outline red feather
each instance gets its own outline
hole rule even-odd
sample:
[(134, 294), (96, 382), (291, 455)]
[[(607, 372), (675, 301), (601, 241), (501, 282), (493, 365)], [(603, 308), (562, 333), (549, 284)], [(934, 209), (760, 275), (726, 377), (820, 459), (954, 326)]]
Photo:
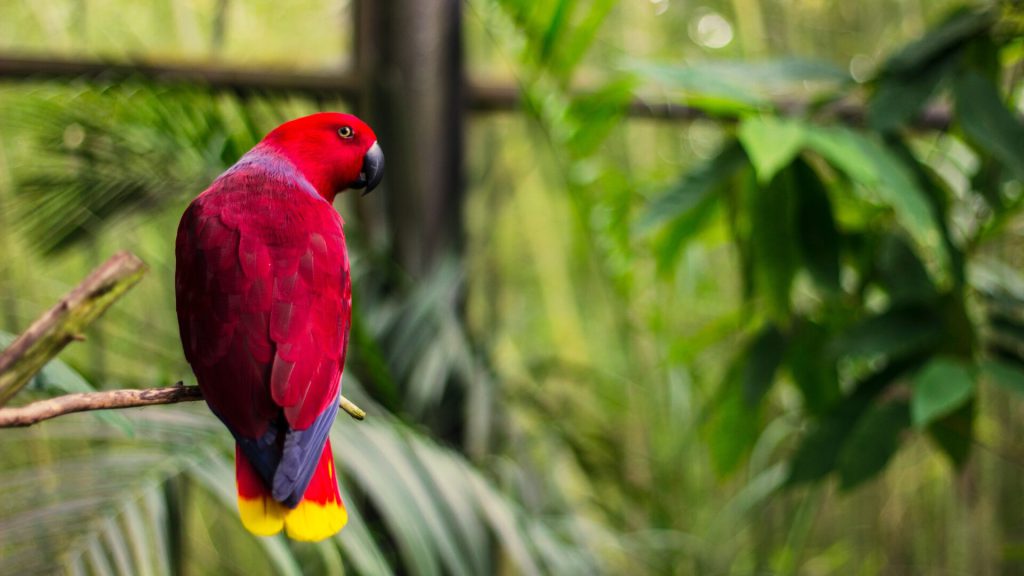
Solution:
[[(365, 154), (380, 154), (372, 131), (352, 116), (321, 113), (282, 125), (195, 199), (182, 216), (176, 243), (177, 312), (185, 355), (212, 410), (230, 428), (238, 442), (236, 473), (242, 522), (255, 533), (272, 534), (284, 526), (293, 537), (318, 540), (339, 530), (344, 521), (327, 432), (336, 412), (350, 324), (352, 287), (341, 218), (331, 205), (336, 192), (359, 180)], [(355, 126), (358, 138), (338, 139), (339, 124)]]
[[(350, 282), (341, 219), (329, 203), (283, 182), (264, 182), (256, 199), (250, 202), (252, 189), (229, 177), (220, 180), (188, 208), (179, 227), (178, 310), (186, 356), (192, 364), (210, 406), (238, 434), (255, 438), (261, 436), (279, 408), (284, 406), (289, 424), (296, 430), (306, 429), (336, 397), (345, 353), (335, 334), (348, 331), (350, 319)], [(281, 228), (281, 219), (302, 222), (303, 226)], [(328, 335), (328, 347), (317, 342), (313, 335)], [(233, 401), (240, 396), (255, 397), (253, 403)], [(323, 235), (336, 239), (329, 250)], [(322, 364), (332, 366), (333, 370), (320, 370)], [(223, 217), (235, 212), (236, 218)]]

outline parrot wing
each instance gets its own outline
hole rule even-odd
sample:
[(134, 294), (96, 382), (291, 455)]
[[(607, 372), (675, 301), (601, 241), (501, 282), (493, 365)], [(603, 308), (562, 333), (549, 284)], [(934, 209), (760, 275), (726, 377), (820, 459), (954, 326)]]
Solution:
[(209, 406), (235, 435), (239, 447), (273, 491), (273, 498), (293, 508), (298, 503), (319, 461), (337, 407), (351, 312), (349, 267), (340, 217), (330, 204), (315, 194), (303, 178), (277, 170), (263, 173), (241, 170), (227, 173), (194, 201), (183, 216), (177, 238), (177, 309), (186, 358), (192, 365)]

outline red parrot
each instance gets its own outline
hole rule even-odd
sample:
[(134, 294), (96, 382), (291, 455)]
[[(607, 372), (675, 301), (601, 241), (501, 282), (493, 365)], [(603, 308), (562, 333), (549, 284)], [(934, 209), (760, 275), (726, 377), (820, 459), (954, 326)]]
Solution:
[(350, 326), (351, 282), (342, 220), (331, 204), (339, 191), (350, 188), (373, 189), (382, 179), (384, 158), (373, 131), (355, 116), (321, 112), (281, 124), (192, 201), (181, 219), (176, 240), (176, 307), (183, 349), (210, 409), (227, 427), (236, 440), (236, 477), (239, 511), (243, 525), (256, 535), (273, 535), (283, 528), (292, 539), (317, 541), (339, 532), (348, 519), (339, 492), (328, 433), (337, 413)]

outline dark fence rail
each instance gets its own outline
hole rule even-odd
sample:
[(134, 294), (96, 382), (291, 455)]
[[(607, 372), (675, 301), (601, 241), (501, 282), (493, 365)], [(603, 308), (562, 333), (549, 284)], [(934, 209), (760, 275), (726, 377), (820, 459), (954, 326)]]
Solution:
[[(138, 78), (160, 83), (188, 83), (202, 85), (211, 89), (243, 93), (258, 92), (289, 92), (320, 98), (333, 97), (355, 100), (363, 90), (362, 81), (357, 75), (344, 72), (333, 73), (323, 72), (309, 73), (224, 67), (207, 65), (109, 61), (96, 59), (48, 58), (0, 55), (0, 79), (21, 81), (42, 80), (81, 80), (107, 82)], [(469, 81), (466, 87), (466, 103), (470, 111), (482, 113), (516, 111), (522, 104), (521, 92), (518, 86), (502, 84), (483, 84)], [(632, 117), (679, 121), (690, 121), (709, 117), (704, 111), (694, 107), (648, 96), (631, 100), (627, 112)], [(951, 122), (951, 111), (945, 105), (933, 105), (922, 111), (913, 126), (922, 130), (947, 130)], [(866, 114), (862, 103), (843, 101), (829, 105), (823, 112), (846, 124), (859, 125), (864, 123)], [(805, 109), (808, 103), (793, 99), (776, 102), (777, 107), (784, 112), (795, 114)]]

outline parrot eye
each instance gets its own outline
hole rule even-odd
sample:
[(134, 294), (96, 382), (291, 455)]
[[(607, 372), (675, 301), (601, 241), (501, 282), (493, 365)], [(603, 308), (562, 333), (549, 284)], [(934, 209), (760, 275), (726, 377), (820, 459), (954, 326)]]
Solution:
[(345, 139), (351, 139), (354, 135), (354, 130), (349, 126), (342, 126), (338, 131), (339, 136)]

